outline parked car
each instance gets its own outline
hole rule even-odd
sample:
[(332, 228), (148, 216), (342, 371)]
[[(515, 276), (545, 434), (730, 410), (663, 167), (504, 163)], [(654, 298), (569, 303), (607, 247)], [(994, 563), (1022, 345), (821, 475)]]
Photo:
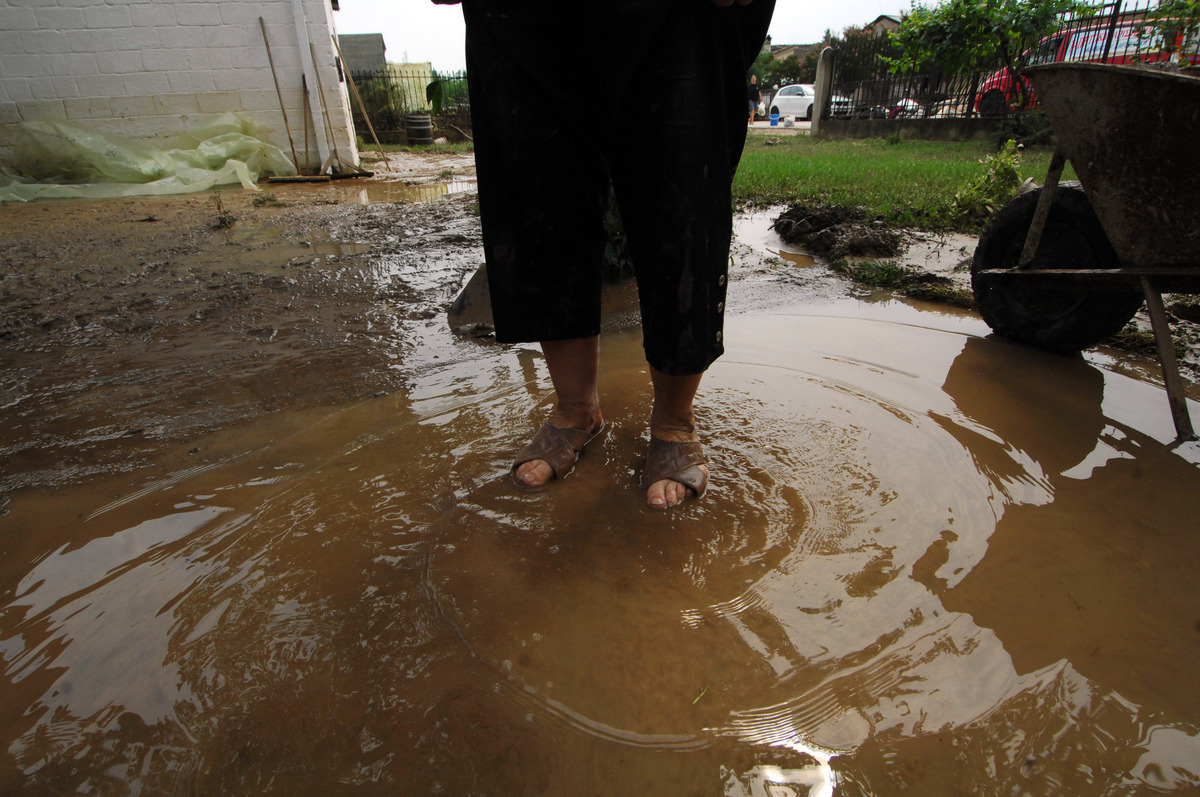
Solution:
[[(799, 119), (811, 120), (813, 105), (815, 101), (815, 88), (813, 84), (793, 84), (782, 87), (772, 98), (770, 113), (785, 116), (793, 116)], [(835, 95), (831, 98), (831, 115), (848, 115), (851, 103), (848, 98)]]
[(889, 119), (904, 118), (917, 118), (926, 115), (926, 109), (916, 101), (906, 97), (897, 102), (892, 108), (888, 115)]
[[(1144, 21), (1125, 21), (1112, 28), (1107, 24), (1063, 30), (1043, 39), (1035, 50), (1027, 51), (1022, 56), (1022, 66), (1064, 61), (1101, 62), (1119, 64), (1175, 60), (1184, 64), (1200, 65), (1200, 40), (1184, 41), (1178, 37), (1170, 53), (1164, 47), (1161, 22), (1155, 24)], [(976, 101), (976, 109), (983, 117), (999, 117), (1020, 106), (1022, 92), (1028, 92), (1030, 108), (1037, 102), (1032, 87), (1022, 76), (1020, 89), (1014, 88), (1008, 69), (1001, 69), (991, 75), (980, 85)], [(1110, 29), (1113, 37), (1109, 43)]]

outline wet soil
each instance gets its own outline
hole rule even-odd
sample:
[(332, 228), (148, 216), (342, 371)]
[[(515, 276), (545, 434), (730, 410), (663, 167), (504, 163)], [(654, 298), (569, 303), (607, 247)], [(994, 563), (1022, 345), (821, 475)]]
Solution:
[(796, 205), (789, 208), (776, 219), (772, 227), (785, 242), (806, 247), (812, 254), (831, 260), (850, 256), (883, 258), (896, 257), (904, 251), (904, 239), (900, 232), (890, 229), (881, 221), (870, 221), (861, 209), (830, 205), (811, 206)]
[(258, 195), (238, 188), (195, 195), (96, 201), (47, 201), (0, 206), (0, 415), (3, 419), (1, 494), (22, 487), (53, 487), (114, 470), (175, 468), (207, 459), (191, 442), (200, 434), (249, 422), (265, 414), (336, 403), (395, 390), (405, 379), (398, 367), (419, 344), (410, 328), (441, 316), (462, 281), (482, 260), (473, 196), (464, 194), (433, 202), (456, 180), (471, 179), (471, 156), (445, 159), (395, 156), (388, 182), (370, 183), (370, 197), (366, 181), (351, 180), (320, 186), (265, 184)]
[[(968, 308), (974, 308), (970, 274), (976, 238), (968, 235), (937, 234), (891, 229), (880, 219), (869, 219), (863, 210), (844, 206), (797, 204), (787, 208), (776, 219), (771, 228), (787, 243), (832, 263), (834, 269), (856, 280), (916, 298)], [(1164, 296), (1182, 378), (1200, 384), (1200, 304), (1193, 295)], [(1151, 322), (1144, 306), (1118, 335), (1105, 342), (1106, 346), (1135, 354), (1157, 357)]]
[[(458, 326), (461, 340), (485, 345), (490, 331), (483, 281), (462, 292), (482, 262), (471, 155), (393, 154), (388, 164), (374, 163), (375, 179), (350, 179), (322, 185), (266, 184), (258, 194), (234, 188), (196, 195), (93, 201), (47, 201), (0, 206), (0, 416), (5, 432), (0, 444), (0, 496), (23, 487), (53, 487), (113, 471), (167, 471), (207, 461), (207, 453), (194, 443), (204, 433), (235, 428), (262, 416), (386, 394), (404, 386), (414, 372), (442, 357), (470, 356), (432, 349), (422, 329)], [(974, 237), (894, 230), (849, 208), (796, 206), (746, 213), (738, 223), (751, 231), (734, 245), (732, 276), (755, 309), (790, 301), (876, 293), (831, 273), (826, 263), (842, 261), (841, 273), (860, 276), (862, 264), (897, 264), (904, 272), (884, 290), (967, 307)], [(1185, 379), (1200, 378), (1200, 325), (1192, 296), (1170, 300)], [(636, 326), (636, 290), (626, 284), (609, 288), (607, 329)], [(1140, 352), (1152, 371), (1154, 355), (1144, 314), (1134, 323), (1144, 334), (1113, 345)], [(475, 307), (446, 319), (458, 294), (475, 299)]]
[[(783, 208), (738, 216), (724, 356), (707, 375), (698, 410), (712, 475), (708, 495), (669, 513), (646, 509), (639, 482), (652, 400), (628, 285), (609, 289), (613, 333), (602, 336), (601, 399), (609, 425), (566, 479), (541, 493), (515, 489), (508, 462), (554, 401), (537, 347), (493, 345), (482, 318), (456, 332), (447, 312), (482, 260), (468, 165), (405, 161), (405, 178), (274, 188), (177, 198), (0, 206), (0, 390), (0, 794), (640, 794), (755, 795), (1152, 794), (1200, 789), (1200, 623), (1195, 600), (1200, 444), (1177, 442), (1152, 361), (1105, 349), (1066, 359), (995, 340), (973, 313), (860, 286), (782, 242), (770, 227)], [(902, 261), (957, 278), (972, 241), (909, 233)]]

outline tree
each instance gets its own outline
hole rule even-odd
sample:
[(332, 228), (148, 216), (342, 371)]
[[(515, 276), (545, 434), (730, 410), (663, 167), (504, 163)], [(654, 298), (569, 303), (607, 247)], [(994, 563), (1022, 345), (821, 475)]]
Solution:
[[(933, 66), (949, 73), (965, 73), (981, 69), (1002, 68), (1008, 72), (1011, 87), (1023, 87), (1024, 54), (1057, 28), (1062, 15), (1073, 13), (1083, 16), (1094, 10), (1079, 0), (946, 0), (935, 8), (916, 6), (891, 36), (900, 54), (898, 58), (890, 59), (893, 72), (915, 71)], [(1024, 110), (1029, 101), (1028, 92), (1018, 88), (1018, 110)]]
[(792, 83), (812, 83), (815, 79), (815, 60), (809, 68), (807, 61), (803, 63), (793, 55), (783, 59), (775, 59), (768, 51), (759, 55), (752, 67), (751, 72), (758, 76), (760, 84), (765, 87), (780, 86)]
[(1161, 40), (1163, 51), (1171, 56), (1179, 55), (1181, 64), (1187, 65), (1183, 55), (1189, 51), (1196, 52), (1197, 42), (1200, 37), (1200, 0), (1163, 0), (1157, 8), (1149, 13), (1141, 26), (1142, 34), (1155, 35)]

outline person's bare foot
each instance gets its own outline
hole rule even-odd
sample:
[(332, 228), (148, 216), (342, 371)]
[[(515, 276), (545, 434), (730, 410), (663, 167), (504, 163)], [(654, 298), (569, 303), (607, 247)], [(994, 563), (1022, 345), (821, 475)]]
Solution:
[[(599, 336), (592, 337), (552, 341), (543, 341), (541, 345), (557, 398), (556, 409), (548, 424), (558, 430), (577, 430), (565, 432), (566, 443), (538, 453), (558, 454), (559, 475), (565, 476), (585, 444), (603, 425), (597, 382), (599, 366)], [(544, 459), (531, 458), (514, 467), (513, 478), (526, 489), (539, 489), (555, 478), (555, 469)], [(528, 455), (523, 451), (518, 461)]]
[[(703, 374), (685, 375), (668, 375), (651, 366), (650, 371), (654, 389), (654, 403), (651, 416), (651, 439), (669, 442), (694, 444), (686, 454), (688, 461), (683, 464), (683, 470), (692, 469), (691, 477), (697, 468), (700, 478), (690, 479), (696, 487), (671, 478), (657, 478), (647, 486), (647, 505), (658, 510), (677, 505), (691, 495), (702, 492), (707, 478), (707, 470), (700, 452), (695, 427), (693, 402)], [(681, 449), (670, 453), (674, 457), (685, 454)], [(681, 470), (673, 466), (668, 472)]]
[(647, 487), (647, 506), (656, 509), (664, 509), (678, 505), (688, 498), (697, 496), (698, 490), (702, 492), (707, 481), (708, 472), (698, 442), (698, 438), (693, 431), (660, 429), (652, 432), (651, 455), (648, 459), (647, 466), (648, 470), (654, 466), (656, 441), (665, 441), (669, 443), (696, 444), (682, 447), (671, 446), (671, 455), (675, 460), (681, 476), (684, 470), (689, 471), (686, 477), (692, 484), (687, 484), (675, 478), (661, 478), (654, 481)]
[[(565, 412), (560, 408), (549, 421), (549, 425), (562, 430), (586, 430), (586, 435), (578, 435), (581, 440), (578, 444), (577, 453), (581, 453), (583, 447), (603, 426), (603, 418), (597, 405), (581, 411)], [(557, 477), (554, 468), (545, 459), (533, 459), (519, 465), (513, 474), (519, 483), (529, 489), (542, 488)]]

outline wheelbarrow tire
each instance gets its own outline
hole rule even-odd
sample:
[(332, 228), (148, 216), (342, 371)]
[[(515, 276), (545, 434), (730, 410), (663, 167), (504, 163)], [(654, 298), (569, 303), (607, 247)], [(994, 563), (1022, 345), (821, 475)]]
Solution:
[[(977, 306), (986, 323), (999, 335), (1053, 352), (1072, 353), (1094, 346), (1118, 333), (1140, 308), (1143, 294), (1134, 290), (1110, 291), (1080, 289), (1056, 290), (1029, 288), (1013, 282), (997, 285), (978, 277), (979, 271), (1016, 268), (1041, 192), (1040, 188), (1017, 197), (998, 212), (978, 242), (972, 265), (972, 282)], [(1115, 269), (1121, 265), (1082, 188), (1074, 181), (1059, 184), (1033, 267)]]

